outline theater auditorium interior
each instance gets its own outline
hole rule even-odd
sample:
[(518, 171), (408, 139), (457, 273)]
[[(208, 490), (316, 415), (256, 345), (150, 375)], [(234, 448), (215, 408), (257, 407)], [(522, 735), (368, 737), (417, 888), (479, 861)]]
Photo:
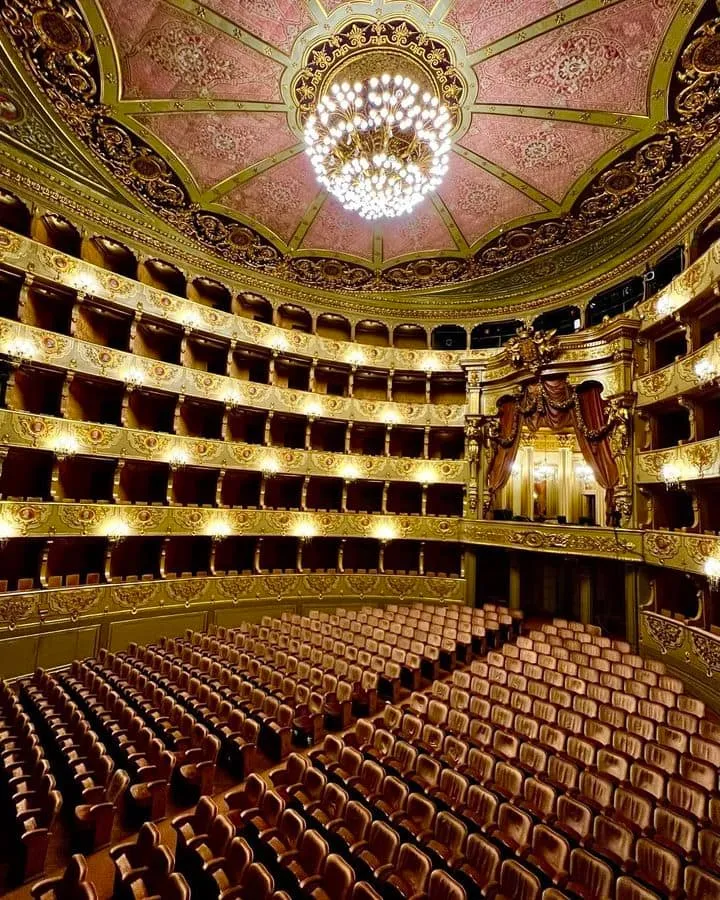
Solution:
[(0, 896), (22, 900), (720, 900), (720, 0), (0, 0)]

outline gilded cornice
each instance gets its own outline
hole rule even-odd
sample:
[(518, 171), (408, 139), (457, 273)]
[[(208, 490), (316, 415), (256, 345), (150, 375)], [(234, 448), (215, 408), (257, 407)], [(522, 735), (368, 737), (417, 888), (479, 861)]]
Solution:
[(15, 632), (19, 638), (26, 632), (70, 622), (86, 626), (122, 616), (166, 615), (175, 611), (211, 610), (218, 607), (250, 607), (260, 604), (273, 605), (303, 601), (325, 603), (334, 600), (339, 603), (360, 599), (365, 602), (394, 600), (401, 603), (413, 601), (455, 603), (464, 601), (465, 579), (435, 576), (345, 573), (250, 574), (154, 580), (147, 582), (127, 582), (39, 591), (0, 594), (0, 632)]
[(636, 483), (663, 483), (662, 471), (664, 466), (671, 465), (677, 475), (677, 480), (681, 482), (717, 478), (718, 474), (718, 462), (720, 458), (720, 437), (714, 437), (706, 440), (689, 442), (666, 449), (641, 452), (635, 455), (636, 467), (635, 471)]
[(716, 337), (710, 342), (693, 353), (677, 359), (672, 363), (635, 379), (634, 388), (637, 394), (637, 403), (639, 407), (651, 405), (677, 396), (699, 391), (710, 384), (716, 376), (705, 376), (703, 367), (698, 371), (696, 367), (701, 363), (707, 364), (711, 371), (720, 373), (720, 337)]
[(114, 505), (105, 503), (0, 501), (0, 516), (6, 535), (29, 537), (78, 536), (120, 538), (132, 535), (187, 535), (215, 537), (242, 536), (352, 537), (375, 538), (379, 540), (404, 539), (457, 541), (462, 521), (456, 518), (386, 514), (321, 512), (274, 509), (217, 509), (191, 506), (165, 507), (150, 505)]
[(33, 362), (135, 386), (208, 400), (230, 405), (269, 410), (276, 412), (348, 421), (445, 427), (464, 425), (465, 405), (411, 404), (340, 397), (300, 391), (246, 381), (155, 360), (68, 337), (6, 319), (0, 319), (0, 351), (10, 356), (20, 356)]
[(398, 457), (369, 456), (287, 448), (275, 448), (240, 442), (202, 439), (129, 428), (63, 419), (0, 408), (0, 437), (4, 446), (32, 448), (54, 452), (61, 456), (69, 454), (145, 461), (233, 470), (260, 471), (307, 476), (431, 483), (465, 483), (467, 466), (464, 460), (415, 459)]
[[(522, 315), (529, 318), (539, 312), (568, 304), (584, 305), (594, 294), (631, 275), (642, 273), (644, 264), (672, 246), (716, 204), (720, 189), (720, 163), (713, 162), (702, 171), (703, 181), (694, 191), (691, 201), (686, 202), (677, 184), (668, 192), (670, 204), (679, 217), (670, 226), (666, 208), (656, 215), (651, 229), (635, 221), (621, 242), (627, 250), (633, 246), (628, 240), (647, 239), (642, 247), (621, 257), (606, 255), (597, 274), (588, 281), (586, 268), (581, 269), (576, 277), (559, 261), (558, 276), (562, 275), (562, 283), (553, 284), (547, 271), (543, 281), (537, 282), (523, 273), (528, 266), (521, 266), (506, 291), (501, 281), (479, 294), (480, 287), (468, 297), (437, 291), (426, 300), (415, 292), (408, 300), (396, 301), (396, 295), (364, 295), (361, 304), (340, 294), (307, 287), (302, 289), (248, 273), (241, 274), (229, 262), (219, 263), (211, 256), (196, 252), (190, 244), (158, 223), (144, 221), (128, 207), (110, 203), (88, 190), (61, 180), (52, 168), (38, 163), (13, 149), (10, 154), (0, 142), (0, 183), (25, 197), (28, 201), (60, 214), (69, 214), (91, 234), (99, 233), (130, 244), (150, 256), (157, 254), (187, 271), (192, 267), (194, 275), (215, 277), (227, 283), (233, 291), (252, 290), (265, 296), (276, 306), (284, 302), (298, 303), (315, 315), (329, 310), (342, 312), (354, 323), (374, 315), (390, 326), (411, 321), (431, 326), (450, 319), (471, 329), (476, 324)], [(401, 310), (404, 304), (412, 305), (412, 312)]]

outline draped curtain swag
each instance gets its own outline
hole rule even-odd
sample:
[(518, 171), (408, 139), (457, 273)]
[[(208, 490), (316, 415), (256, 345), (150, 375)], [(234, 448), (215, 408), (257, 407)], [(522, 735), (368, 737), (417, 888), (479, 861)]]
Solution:
[(577, 390), (563, 378), (541, 380), (524, 388), (520, 396), (503, 398), (499, 403), (496, 431), (490, 438), (495, 449), (488, 469), (487, 488), (491, 500), (508, 481), (517, 455), (523, 424), (533, 433), (545, 423), (554, 433), (574, 430), (584, 459), (591, 466), (597, 483), (605, 489), (606, 507), (609, 513), (613, 509), (614, 489), (618, 483), (619, 474), (609, 436), (616, 422), (608, 415), (610, 404), (602, 398), (602, 386), (593, 382)]

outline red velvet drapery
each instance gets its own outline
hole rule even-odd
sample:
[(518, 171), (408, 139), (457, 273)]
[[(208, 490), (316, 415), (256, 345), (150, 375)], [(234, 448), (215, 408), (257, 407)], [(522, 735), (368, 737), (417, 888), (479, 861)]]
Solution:
[(574, 429), (583, 457), (592, 468), (598, 484), (605, 489), (608, 513), (613, 507), (613, 493), (619, 479), (619, 472), (612, 452), (607, 404), (602, 397), (602, 387), (598, 384), (590, 384), (577, 391), (563, 378), (541, 380), (525, 389), (521, 398), (507, 398), (499, 404), (498, 418), (499, 422), (496, 450), (489, 467), (487, 484), (490, 500), (508, 482), (518, 450), (523, 423), (533, 432), (545, 423), (554, 433)]
[(602, 398), (600, 385), (594, 384), (578, 392), (575, 410), (575, 426), (579, 446), (587, 463), (591, 466), (598, 484), (605, 489), (607, 513), (613, 509), (613, 493), (619, 479), (619, 474), (616, 462), (613, 456), (608, 427), (607, 404)]
[(498, 420), (499, 418), (498, 439), (495, 452), (488, 471), (487, 482), (488, 491), (491, 498), (505, 485), (511, 473), (513, 464), (517, 455), (521, 433), (521, 419), (518, 398), (505, 398), (499, 405)]

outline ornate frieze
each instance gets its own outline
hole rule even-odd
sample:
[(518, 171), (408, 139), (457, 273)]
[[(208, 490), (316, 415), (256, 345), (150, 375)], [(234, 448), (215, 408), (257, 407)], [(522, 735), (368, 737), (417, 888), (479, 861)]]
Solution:
[(680, 482), (691, 481), (717, 477), (720, 460), (720, 438), (714, 437), (706, 440), (687, 443), (666, 449), (641, 452), (636, 455), (636, 483), (661, 483), (663, 479), (663, 470), (666, 465), (676, 467)]
[(4, 445), (49, 450), (61, 456), (77, 454), (170, 463), (206, 467), (260, 471), (271, 469), (280, 473), (355, 479), (366, 478), (378, 480), (409, 481), (424, 483), (465, 483), (467, 465), (464, 460), (426, 460), (397, 457), (369, 456), (287, 448), (275, 448), (245, 443), (178, 436), (101, 424), (88, 423), (4, 409), (0, 409), (0, 434)]
[(720, 374), (720, 338), (716, 338), (696, 351), (678, 359), (666, 366), (635, 379), (634, 387), (637, 394), (637, 403), (638, 407), (647, 406), (662, 400), (698, 390), (710, 382)]
[(77, 340), (6, 319), (0, 319), (0, 352), (14, 358), (49, 364), (76, 372), (108, 378), (136, 387), (144, 386), (158, 388), (178, 394), (213, 400), (225, 404), (348, 421), (380, 422), (421, 426), (464, 426), (465, 405), (413, 404), (339, 397), (254, 383), (171, 364)]
[(401, 602), (421, 601), (455, 603), (465, 601), (465, 580), (461, 578), (387, 575), (305, 573), (276, 575), (264, 574), (158, 580), (150, 582), (122, 583), (62, 589), (0, 594), (0, 633), (64, 622), (87, 624), (120, 613), (131, 614), (166, 613), (175, 609), (211, 608), (219, 605), (287, 601), (324, 601), (336, 597), (339, 603), (344, 598), (399, 598)]

